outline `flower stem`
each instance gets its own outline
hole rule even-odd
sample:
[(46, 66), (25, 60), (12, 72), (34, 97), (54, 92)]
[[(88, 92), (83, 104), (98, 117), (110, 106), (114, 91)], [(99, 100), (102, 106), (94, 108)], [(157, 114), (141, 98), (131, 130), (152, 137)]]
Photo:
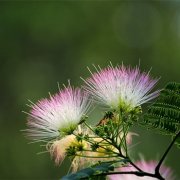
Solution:
[[(114, 154), (118, 155), (120, 154), (110, 149), (108, 149), (104, 147), (99, 144), (98, 145), (99, 147), (107, 151), (109, 151)], [(84, 140), (93, 145), (95, 142), (87, 139)], [(77, 137), (78, 137), (78, 135), (74, 133), (72, 134)]]
[(115, 155), (117, 156), (89, 156), (76, 154), (75, 156), (83, 157), (88, 158), (109, 158), (114, 157), (112, 158), (117, 157), (119, 156)]

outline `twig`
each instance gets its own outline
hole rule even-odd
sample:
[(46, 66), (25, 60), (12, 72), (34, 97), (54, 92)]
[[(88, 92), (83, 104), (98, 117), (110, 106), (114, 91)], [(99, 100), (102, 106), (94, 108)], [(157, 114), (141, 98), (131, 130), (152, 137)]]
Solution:
[(165, 179), (161, 177), (157, 177), (157, 175), (155, 174), (145, 172), (141, 171), (143, 172), (135, 171), (124, 171), (120, 172), (112, 172), (97, 174), (93, 176), (101, 176), (112, 175), (125, 174), (129, 174), (138, 176), (142, 177), (146, 176), (154, 178), (158, 179), (157, 178), (160, 180), (164, 180)]
[(160, 175), (160, 172), (159, 171), (162, 164), (168, 153), (172, 147), (178, 137), (179, 135), (180, 137), (180, 131), (175, 137), (168, 147), (164, 154), (163, 155), (155, 169), (155, 174)]

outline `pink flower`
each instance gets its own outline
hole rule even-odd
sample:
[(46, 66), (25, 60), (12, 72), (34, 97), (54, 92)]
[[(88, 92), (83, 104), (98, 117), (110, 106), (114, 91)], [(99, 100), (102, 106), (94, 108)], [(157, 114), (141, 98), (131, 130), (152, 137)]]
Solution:
[(156, 92), (150, 93), (150, 92), (158, 81), (157, 79), (151, 79), (149, 75), (149, 73), (144, 73), (146, 72), (141, 73), (138, 67), (134, 68), (129, 67), (125, 67), (124, 65), (120, 66), (115, 66), (117, 67), (109, 66), (104, 69), (94, 67), (96, 68), (96, 72), (94, 73), (91, 72), (92, 76), (86, 80), (84, 80), (85, 84), (86, 84), (85, 89), (88, 92), (97, 100), (113, 109), (126, 108), (131, 110), (132, 109), (145, 103), (158, 96), (159, 91), (154, 91)]
[(35, 141), (42, 141), (59, 137), (63, 136), (63, 132), (65, 134), (73, 131), (77, 126), (83, 116), (87, 111), (89, 107), (90, 103), (88, 99), (87, 93), (81, 92), (83, 91), (77, 88), (75, 89), (70, 86), (66, 87), (58, 93), (53, 96), (50, 96), (50, 98), (41, 100), (36, 104), (31, 105), (32, 109), (30, 113), (28, 113), (29, 115), (28, 121), (27, 126), (28, 124), (29, 129), (26, 130), (28, 136)]
[[(141, 180), (155, 180), (155, 178), (149, 177), (147, 176), (141, 177), (134, 175), (124, 174), (120, 174), (118, 175), (112, 175), (108, 176), (109, 178), (109, 180)], [(146, 161), (142, 158), (141, 160), (136, 162), (135, 164), (141, 169), (146, 172), (150, 173), (154, 173), (155, 167), (157, 166), (158, 162), (154, 161)], [(163, 165), (162, 165), (160, 169), (160, 172), (163, 177), (167, 180), (174, 180), (175, 178), (171, 169), (170, 168)], [(137, 169), (129, 165), (130, 166), (119, 168), (118, 167), (117, 171), (123, 171), (121, 172), (130, 171), (137, 171)]]
[(76, 137), (73, 135), (68, 135), (59, 140), (54, 141), (53, 143), (49, 145), (49, 148), (47, 145), (47, 148), (53, 158), (54, 158), (55, 162), (57, 165), (62, 163), (66, 155), (66, 151), (75, 140), (76, 142)]

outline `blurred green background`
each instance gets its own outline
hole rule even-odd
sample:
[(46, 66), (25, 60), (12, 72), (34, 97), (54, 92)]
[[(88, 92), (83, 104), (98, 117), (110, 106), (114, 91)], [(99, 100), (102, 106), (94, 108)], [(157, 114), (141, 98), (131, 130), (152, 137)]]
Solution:
[[(151, 74), (156, 77), (162, 77), (157, 87), (162, 89), (168, 81), (179, 81), (180, 70), (180, 2), (176, 1), (133, 1), (108, 1), (33, 1), (0, 2), (0, 84), (1, 88), (0, 99), (1, 104), (0, 113), (0, 179), (5, 179), (44, 180), (48, 179), (55, 180), (67, 173), (68, 167), (66, 162), (60, 167), (55, 166), (48, 153), (37, 155), (35, 154), (46, 150), (38, 144), (29, 144), (20, 131), (26, 128), (26, 115), (20, 111), (30, 111), (26, 105), (29, 99), (35, 102), (39, 99), (48, 96), (48, 92), (55, 93), (57, 90), (57, 81), (61, 84), (67, 82), (67, 79), (71, 79), (71, 84), (76, 86), (82, 84), (80, 76), (87, 77), (89, 74), (85, 66), (90, 66), (94, 63), (105, 67), (110, 61), (115, 65), (122, 62), (127, 65), (138, 65), (140, 60), (140, 66), (142, 70), (148, 70), (152, 67)], [(137, 127), (134, 131), (140, 134), (140, 137), (135, 137), (134, 143), (140, 143), (131, 149), (134, 158), (138, 158), (138, 153), (143, 152), (146, 159), (157, 159), (171, 140), (168, 136), (154, 135), (144, 129)], [(180, 177), (179, 167), (180, 165), (180, 152), (174, 146), (165, 163), (174, 169), (175, 174)], [(93, 121), (98, 119), (103, 115), (99, 110), (90, 116)]]

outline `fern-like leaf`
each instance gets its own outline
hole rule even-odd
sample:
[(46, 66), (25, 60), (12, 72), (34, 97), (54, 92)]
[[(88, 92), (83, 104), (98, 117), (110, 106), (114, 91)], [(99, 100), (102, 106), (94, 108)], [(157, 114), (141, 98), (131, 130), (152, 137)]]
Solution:
[[(144, 116), (143, 121), (142, 119), (141, 125), (142, 125), (149, 129), (155, 130), (160, 133), (167, 135), (170, 135), (175, 136), (180, 130), (180, 83), (179, 83), (172, 82), (167, 84), (165, 88), (160, 92), (160, 94), (155, 103), (149, 106), (148, 111)], [(180, 147), (180, 140), (176, 141), (176, 144)]]

